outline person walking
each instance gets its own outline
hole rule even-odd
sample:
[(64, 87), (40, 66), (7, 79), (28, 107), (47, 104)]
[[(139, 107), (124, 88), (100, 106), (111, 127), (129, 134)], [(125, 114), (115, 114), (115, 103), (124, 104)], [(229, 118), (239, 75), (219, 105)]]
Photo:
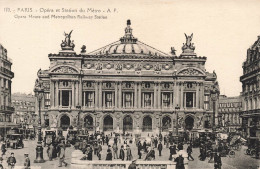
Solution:
[(8, 166), (10, 169), (14, 169), (16, 162), (16, 157), (15, 159), (14, 154), (12, 151), (10, 158), (9, 156), (7, 160)]
[(216, 153), (218, 154), (215, 154), (214, 159), (214, 169), (221, 169), (222, 164), (221, 157), (220, 153)]
[(136, 160), (133, 160), (131, 164), (129, 165), (128, 169), (136, 169), (137, 165), (136, 164)]
[(2, 156), (5, 155), (6, 151), (6, 144), (3, 142), (1, 146)]
[(187, 148), (188, 158), (186, 159), (190, 160), (191, 157), (192, 161), (194, 161), (194, 159), (191, 154), (192, 154), (192, 145), (190, 144)]
[(172, 142), (170, 148), (169, 146), (170, 151), (170, 155), (169, 160), (172, 160), (172, 156), (176, 154), (176, 145), (172, 145), (174, 144)]
[(185, 169), (184, 163), (184, 159), (181, 154), (174, 160), (176, 163), (176, 169)]
[(120, 151), (119, 158), (123, 161), (124, 161), (125, 155), (124, 150), (124, 146), (122, 144)]
[(101, 159), (101, 154), (102, 148), (101, 143), (99, 143), (97, 152), (97, 156), (100, 161)]
[(118, 159), (118, 147), (116, 142), (115, 141), (112, 147), (113, 149), (114, 159)]
[(161, 142), (161, 140), (158, 145), (159, 156), (161, 156), (161, 151), (162, 153), (163, 146)]
[(112, 153), (110, 149), (108, 149), (107, 152), (106, 160), (108, 161), (112, 161)]
[(146, 139), (143, 144), (144, 153), (145, 151), (147, 153), (148, 152), (147, 149)]
[(141, 141), (139, 140), (137, 145), (138, 147), (138, 154), (140, 160), (142, 157), (142, 152), (141, 154), (142, 146)]
[(107, 146), (108, 146), (109, 140), (108, 136), (106, 134), (106, 138), (105, 138)]
[(28, 156), (28, 153), (27, 153), (23, 155), (25, 156), (24, 166), (24, 169), (30, 169), (30, 160)]
[(155, 148), (157, 148), (158, 144), (158, 140), (156, 136), (154, 140)]
[(47, 152), (49, 159), (49, 161), (52, 161), (53, 155), (53, 150), (54, 148), (52, 144), (51, 143), (48, 147)]
[(129, 145), (127, 145), (127, 161), (128, 161), (132, 160), (132, 156), (131, 149)]
[(63, 162), (66, 168), (67, 164), (64, 160), (65, 158), (65, 145), (60, 145), (60, 150), (58, 154), (59, 160), (59, 166), (57, 167), (62, 167)]

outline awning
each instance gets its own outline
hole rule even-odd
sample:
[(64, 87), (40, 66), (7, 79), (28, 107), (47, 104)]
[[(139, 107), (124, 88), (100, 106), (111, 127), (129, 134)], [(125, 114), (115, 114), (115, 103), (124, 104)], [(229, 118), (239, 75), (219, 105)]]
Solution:
[(16, 124), (11, 122), (0, 122), (0, 128), (5, 128), (18, 127), (20, 126), (20, 124)]

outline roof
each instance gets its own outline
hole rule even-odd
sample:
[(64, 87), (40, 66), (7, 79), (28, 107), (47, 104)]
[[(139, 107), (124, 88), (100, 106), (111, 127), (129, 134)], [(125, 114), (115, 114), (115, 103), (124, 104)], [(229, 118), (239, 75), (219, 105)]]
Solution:
[(90, 55), (137, 55), (156, 56), (160, 57), (161, 56), (166, 56), (171, 57), (171, 55), (165, 53), (140, 41), (132, 35), (132, 28), (130, 27), (131, 23), (129, 19), (127, 22), (127, 26), (125, 29), (125, 34), (124, 36), (119, 39), (121, 40), (112, 43), (93, 51), (87, 54)]
[(260, 47), (260, 36), (258, 36), (258, 38), (251, 47), (250, 49), (255, 50), (256, 50), (257, 47)]

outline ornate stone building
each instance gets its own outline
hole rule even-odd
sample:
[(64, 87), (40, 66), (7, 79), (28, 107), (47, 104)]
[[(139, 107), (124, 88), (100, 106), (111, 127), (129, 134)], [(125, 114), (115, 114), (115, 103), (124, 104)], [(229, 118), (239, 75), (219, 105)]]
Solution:
[(240, 115), (242, 111), (242, 101), (241, 96), (233, 97), (228, 97), (224, 95), (220, 95), (219, 98), (218, 114), (219, 114), (218, 118), (219, 124), (221, 127), (225, 127), (227, 130), (232, 131), (237, 131), (235, 130), (241, 128), (242, 123), (242, 119), (240, 116)]
[(140, 41), (133, 36), (130, 20), (128, 20), (125, 30), (125, 35), (115, 42), (86, 54), (86, 46), (82, 46), (80, 54), (77, 54), (74, 50), (74, 44), (71, 40), (71, 32), (65, 35), (65, 39), (61, 44), (62, 50), (57, 54), (49, 54), (50, 66), (49, 70), (39, 70), (37, 74), (36, 88), (40, 88), (44, 90), (45, 97), (42, 101), (43, 112), (47, 112), (50, 126), (55, 127), (68, 127), (69, 125), (85, 127), (90, 130), (111, 131), (121, 132), (126, 131), (140, 132), (141, 131), (155, 131), (155, 132), (172, 130), (176, 123), (176, 111), (178, 112), (179, 120), (179, 127), (190, 130), (193, 129), (201, 129), (205, 127), (210, 127), (213, 112), (211, 100), (210, 91), (214, 85), (218, 88), (216, 72), (210, 73), (205, 70), (206, 57), (197, 56), (194, 45), (191, 41), (193, 36), (186, 36), (186, 43), (183, 44), (181, 56), (177, 56), (173, 47), (170, 54), (165, 53), (150, 46)]
[(242, 115), (243, 119), (243, 126), (246, 131), (248, 137), (254, 138), (258, 137), (259, 140), (260, 138), (260, 76), (259, 72), (260, 68), (260, 36), (258, 36), (258, 38), (254, 43), (247, 51), (247, 56), (246, 60), (243, 64), (243, 75), (239, 78), (242, 83), (242, 91), (243, 111)]
[(14, 109), (11, 104), (11, 90), (12, 78), (14, 77), (14, 73), (11, 70), (12, 63), (11, 59), (7, 57), (7, 49), (5, 49), (0, 43), (0, 135), (3, 136), (6, 132), (6, 131), (15, 126), (12, 122), (12, 115), (14, 111)]

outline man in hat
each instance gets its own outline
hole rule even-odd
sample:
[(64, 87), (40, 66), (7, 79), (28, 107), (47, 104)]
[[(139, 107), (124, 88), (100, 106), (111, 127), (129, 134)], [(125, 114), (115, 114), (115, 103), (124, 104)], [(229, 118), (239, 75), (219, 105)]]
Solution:
[(161, 140), (158, 145), (159, 156), (161, 156), (161, 151), (162, 153), (163, 146), (161, 142)]
[(25, 153), (24, 156), (25, 156), (24, 169), (30, 169), (30, 160), (28, 156), (28, 153)]
[(5, 155), (6, 150), (6, 146), (4, 141), (1, 146), (2, 156)]
[(114, 142), (113, 147), (112, 145), (114, 155), (114, 159), (118, 159), (118, 147), (116, 142)]
[(139, 140), (137, 145), (138, 147), (138, 154), (140, 160), (142, 157), (142, 152), (141, 154), (142, 146), (141, 141)]
[(172, 160), (172, 155), (176, 154), (176, 145), (172, 145), (174, 144), (172, 142), (170, 148), (169, 146), (170, 151), (170, 155), (169, 160)]
[(124, 161), (125, 155), (124, 150), (124, 146), (122, 144), (120, 151), (119, 158), (123, 161)]
[(194, 161), (194, 159), (191, 154), (192, 154), (192, 145), (191, 144), (187, 147), (188, 159), (188, 160), (192, 159), (190, 160)]
[(64, 145), (60, 145), (60, 150), (58, 154), (59, 160), (59, 166), (57, 167), (62, 167), (63, 162), (66, 168), (67, 164), (64, 160), (65, 158), (65, 145), (63, 146)]
[(130, 161), (132, 159), (132, 155), (131, 150), (129, 145), (127, 145), (127, 161)]
[(12, 152), (10, 157), (8, 157), (7, 162), (10, 169), (14, 169), (16, 162), (16, 158), (14, 157), (14, 153)]
[(112, 161), (112, 154), (111, 149), (108, 149), (107, 152), (106, 160), (111, 161)]
[(101, 159), (101, 154), (102, 148), (101, 143), (99, 143), (97, 152), (97, 156), (100, 161)]
[(128, 169), (136, 169), (137, 165), (136, 164), (136, 160), (133, 160), (131, 164), (129, 165)]
[(49, 159), (49, 161), (52, 161), (53, 156), (53, 152), (54, 148), (52, 144), (51, 143), (48, 147), (47, 152)]
[(184, 159), (180, 153), (179, 157), (178, 157), (174, 160), (176, 163), (176, 169), (185, 169), (184, 163)]

